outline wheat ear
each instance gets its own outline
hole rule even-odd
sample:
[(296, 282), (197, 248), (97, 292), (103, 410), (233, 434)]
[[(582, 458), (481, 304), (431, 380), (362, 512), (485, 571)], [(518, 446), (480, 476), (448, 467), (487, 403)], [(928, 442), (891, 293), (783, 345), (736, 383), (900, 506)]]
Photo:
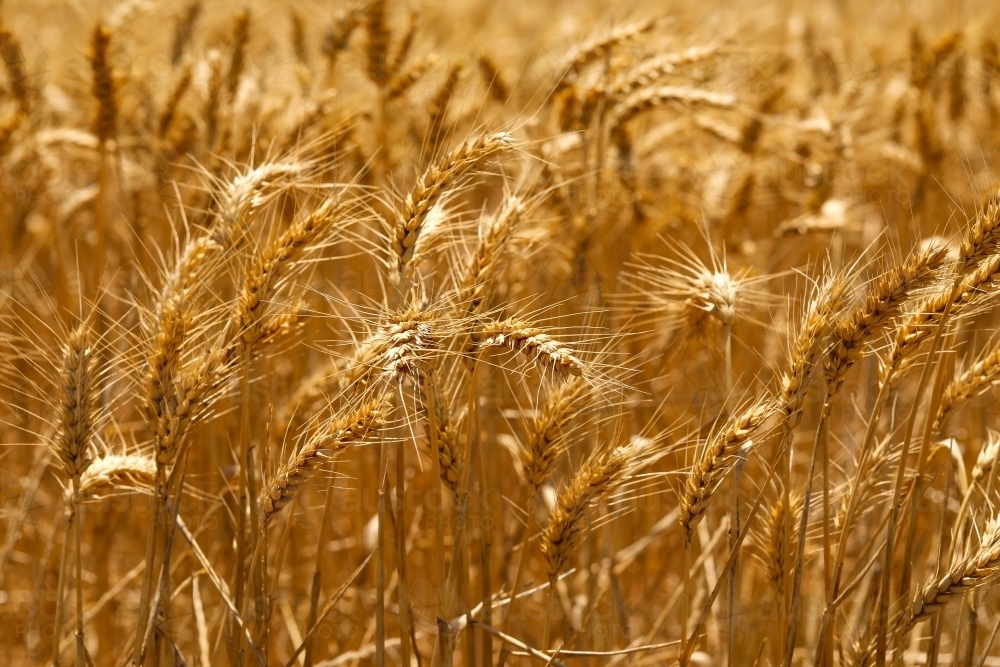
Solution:
[(556, 92), (570, 85), (575, 81), (581, 70), (589, 64), (605, 57), (609, 50), (621, 43), (634, 38), (655, 28), (658, 22), (656, 18), (648, 18), (614, 28), (605, 35), (592, 38), (583, 42), (569, 51), (562, 59), (556, 68)]
[(896, 624), (896, 632), (904, 636), (919, 622), (935, 614), (951, 601), (959, 598), (969, 591), (978, 589), (993, 582), (1000, 571), (1000, 523), (994, 518), (987, 526), (981, 539), (978, 550), (970, 556), (955, 563), (951, 567), (940, 579), (927, 581), (917, 593), (908, 607), (903, 610)]
[(687, 476), (681, 493), (679, 519), (687, 543), (691, 540), (694, 523), (706, 510), (710, 500), (727, 473), (743, 458), (741, 450), (752, 445), (754, 434), (775, 411), (772, 400), (761, 400), (752, 404), (733, 417), (713, 436), (700, 454), (691, 471)]
[(508, 319), (503, 321), (486, 323), (482, 328), (481, 333), (480, 348), (505, 347), (514, 352), (520, 352), (542, 369), (550, 369), (559, 374), (566, 376), (584, 376), (587, 366), (579, 359), (571, 348), (559, 342), (538, 328), (520, 320)]
[(529, 488), (533, 497), (550, 478), (561, 454), (565, 452), (569, 444), (566, 432), (572, 419), (589, 406), (588, 391), (590, 387), (582, 377), (575, 377), (569, 381), (558, 385), (549, 395), (540, 413), (530, 425), (527, 442), (520, 450), (520, 471)]
[(27, 111), (29, 101), (28, 97), (27, 78), (23, 54), (19, 42), (13, 33), (6, 27), (0, 24), (0, 56), (6, 67), (6, 73), (11, 85), (11, 91), (20, 104), (23, 111)]
[(677, 86), (661, 86), (657, 87), (642, 89), (630, 95), (612, 111), (608, 123), (613, 132), (617, 131), (641, 113), (669, 104), (701, 105), (727, 109), (736, 107), (737, 99), (734, 95), (714, 92), (696, 88)]
[(466, 305), (468, 314), (477, 314), (482, 310), (489, 284), (503, 251), (523, 217), (525, 210), (524, 202), (517, 197), (508, 197), (500, 209), (488, 222), (474, 251), (470, 254), (456, 290), (455, 302), (461, 306)]
[(59, 398), (56, 449), (65, 474), (70, 478), (72, 495), (67, 514), (66, 538), (63, 545), (55, 623), (56, 633), (53, 650), (53, 664), (58, 666), (62, 616), (62, 593), (65, 584), (67, 552), (70, 524), (75, 527), (75, 566), (77, 667), (86, 667), (86, 652), (84, 641), (82, 558), (82, 519), (80, 515), (80, 495), (81, 477), (93, 463), (93, 442), (96, 431), (97, 402), (100, 389), (97, 383), (97, 373), (89, 327), (84, 322), (68, 334), (62, 351), (59, 370), (58, 393)]
[(937, 434), (941, 432), (947, 419), (962, 407), (972, 398), (984, 392), (1000, 380), (1000, 345), (994, 347), (947, 385), (941, 397), (937, 414), (934, 421), (933, 432)]
[(763, 529), (761, 538), (764, 549), (763, 559), (766, 580), (773, 586), (779, 600), (784, 600), (786, 582), (789, 578), (791, 566), (790, 557), (794, 552), (794, 535), (786, 528), (800, 519), (803, 502), (802, 496), (796, 494), (785, 494), (784, 489), (779, 489), (777, 500), (762, 516)]
[(463, 429), (461, 415), (456, 416), (450, 402), (440, 391), (434, 382), (424, 373), (419, 384), (421, 405), (428, 422), (428, 438), (431, 442), (431, 455), (437, 458), (437, 467), (439, 479), (453, 494), (457, 494), (463, 471), (465, 447), (462, 438)]
[(395, 222), (394, 241), (394, 252), (398, 268), (401, 274), (413, 258), (416, 244), (428, 215), (444, 194), (451, 189), (457, 188), (470, 173), (503, 154), (516, 148), (517, 143), (508, 132), (481, 135), (466, 142), (430, 166), (418, 179), (416, 184), (405, 200)]
[(386, 18), (387, 0), (371, 0), (364, 11), (364, 19), (368, 42), (366, 50), (365, 72), (370, 79), (381, 87), (388, 79), (388, 56), (391, 34)]
[(150, 457), (138, 454), (129, 454), (123, 455), (107, 454), (94, 458), (80, 478), (80, 494), (82, 500), (97, 499), (105, 493), (113, 493), (124, 489), (129, 491), (140, 490), (151, 492), (156, 478), (156, 461)]
[(541, 548), (546, 560), (550, 581), (554, 581), (563, 570), (569, 559), (578, 547), (588, 527), (587, 518), (593, 508), (613, 495), (636, 472), (649, 462), (655, 453), (650, 441), (644, 438), (635, 438), (626, 444), (598, 449), (586, 460), (559, 492), (555, 506), (541, 535)]
[(834, 328), (832, 345), (823, 367), (830, 395), (837, 393), (842, 385), (847, 371), (862, 356), (865, 342), (884, 330), (891, 320), (900, 313), (905, 303), (915, 292), (932, 284), (947, 257), (944, 248), (932, 247), (926, 250), (913, 253), (901, 264), (895, 266), (878, 278), (867, 294), (863, 302), (854, 307)]
[(370, 400), (351, 410), (328, 420), (307, 438), (301, 448), (282, 466), (265, 488), (260, 507), (261, 522), (267, 526), (283, 508), (294, 500), (301, 486), (314, 476), (323, 464), (335, 458), (349, 446), (361, 442), (369, 435), (378, 432), (385, 422), (389, 405), (388, 394)]

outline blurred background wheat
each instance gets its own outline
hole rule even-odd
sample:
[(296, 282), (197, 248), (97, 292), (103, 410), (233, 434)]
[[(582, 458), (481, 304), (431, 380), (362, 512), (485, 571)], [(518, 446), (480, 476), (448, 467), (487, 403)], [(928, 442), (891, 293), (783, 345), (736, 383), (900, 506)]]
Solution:
[(750, 665), (1000, 665), (1000, 567), (997, 295), (1000, 290), (1000, 68), (998, 7), (990, 2), (514, 2), (389, 0), (108, 1), (0, 0), (0, 660), (4, 665), (350, 667)]

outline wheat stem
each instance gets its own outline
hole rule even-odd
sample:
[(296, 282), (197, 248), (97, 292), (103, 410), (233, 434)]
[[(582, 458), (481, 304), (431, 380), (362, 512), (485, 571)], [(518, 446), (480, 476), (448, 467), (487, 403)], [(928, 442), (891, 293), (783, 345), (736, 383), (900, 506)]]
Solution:
[[(405, 485), (406, 477), (405, 454), (405, 446), (401, 438), (395, 453), (396, 464), (395, 475), (395, 522), (396, 532), (395, 539), (397, 547), (397, 595), (399, 610), (398, 620), (400, 632), (401, 664), (410, 665), (410, 631), (411, 627), (409, 597), (407, 574), (407, 555), (406, 534), (407, 530), (405, 498), (406, 494)], [(401, 406), (403, 404), (402, 385), (400, 383), (397, 387)]]

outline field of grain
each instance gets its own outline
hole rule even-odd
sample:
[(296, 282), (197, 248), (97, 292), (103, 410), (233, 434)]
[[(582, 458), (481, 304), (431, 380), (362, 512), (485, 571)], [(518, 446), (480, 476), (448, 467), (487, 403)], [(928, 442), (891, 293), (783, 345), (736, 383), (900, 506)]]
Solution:
[(770, 2), (391, 0), (0, 0), (0, 665), (95, 667), (527, 667), (1000, 665), (1000, 425), (996, 401), (1000, 374), (1000, 6), (985, 0)]

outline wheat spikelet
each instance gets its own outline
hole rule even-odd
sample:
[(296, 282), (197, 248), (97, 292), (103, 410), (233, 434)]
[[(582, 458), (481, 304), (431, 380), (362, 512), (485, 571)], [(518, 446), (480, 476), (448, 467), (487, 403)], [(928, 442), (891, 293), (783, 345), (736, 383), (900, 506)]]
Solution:
[(262, 524), (267, 525), (284, 507), (294, 499), (300, 487), (309, 480), (326, 461), (334, 458), (349, 445), (359, 443), (367, 436), (379, 430), (384, 424), (388, 407), (388, 394), (366, 401), (360, 406), (328, 420), (306, 439), (303, 445), (278, 471), (275, 476), (265, 487), (261, 503)]
[(573, 350), (527, 322), (511, 318), (503, 321), (486, 323), (481, 329), (479, 347), (483, 349), (494, 347), (505, 347), (514, 352), (520, 352), (542, 369), (549, 369), (561, 375), (583, 376), (587, 366), (575, 354)]
[(754, 434), (775, 411), (771, 400), (759, 400), (734, 416), (710, 439), (687, 476), (681, 493), (679, 519), (687, 540), (690, 541), (694, 524), (705, 511), (714, 493), (726, 475), (742, 457), (741, 450), (752, 446)]

